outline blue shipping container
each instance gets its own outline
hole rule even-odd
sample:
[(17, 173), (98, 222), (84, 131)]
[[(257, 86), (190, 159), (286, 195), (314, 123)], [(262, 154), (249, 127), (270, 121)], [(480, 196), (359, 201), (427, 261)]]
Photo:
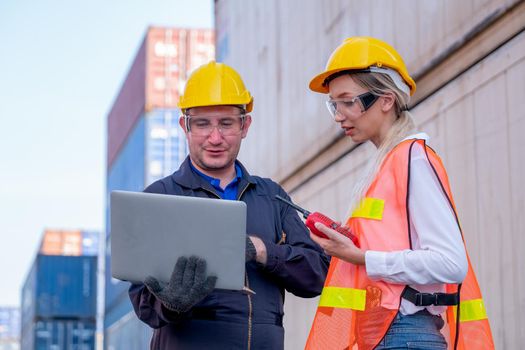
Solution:
[(28, 322), (27, 324), (22, 327), (20, 341), (20, 349), (23, 350), (34, 350), (35, 339), (34, 335), (35, 323), (33, 322)]
[(122, 297), (117, 300), (111, 307), (105, 309), (104, 318), (104, 329), (106, 329), (113, 326), (113, 324), (119, 322), (119, 320), (127, 315), (131, 315), (138, 320), (138, 319), (135, 313), (127, 292), (122, 294)]
[(36, 258), (34, 265), (24, 287), (22, 298), (22, 329), (29, 322), (42, 318), (55, 318), (53, 317), (95, 319), (96, 315), (97, 273), (97, 256), (48, 256), (39, 254)]
[(32, 326), (30, 332), (24, 332), (22, 336), (21, 350), (47, 350), (51, 349), (70, 350), (90, 350), (95, 349), (95, 342), (96, 326), (95, 321), (67, 320), (58, 319), (37, 320)]
[[(149, 349), (153, 330), (147, 325), (137, 318), (133, 311), (129, 311), (131, 312), (119, 317), (118, 321), (113, 323), (112, 325), (104, 329), (104, 335), (105, 349), (110, 350), (118, 350), (122, 349), (131, 350), (140, 350)], [(116, 315), (107, 315), (105, 316), (114, 319)]]
[(82, 234), (82, 255), (98, 255), (99, 251), (99, 241), (101, 236), (99, 232), (93, 231), (83, 231)]
[[(107, 272), (105, 276), (106, 280), (105, 281), (105, 314), (110, 313), (116, 308), (121, 308), (121, 304), (126, 304), (125, 313), (126, 313), (132, 310), (132, 306), (128, 294), (128, 290), (130, 286), (130, 282), (124, 282), (111, 277), (111, 256), (108, 254), (106, 257), (106, 270)], [(104, 324), (111, 324), (112, 320), (108, 323), (106, 319)]]

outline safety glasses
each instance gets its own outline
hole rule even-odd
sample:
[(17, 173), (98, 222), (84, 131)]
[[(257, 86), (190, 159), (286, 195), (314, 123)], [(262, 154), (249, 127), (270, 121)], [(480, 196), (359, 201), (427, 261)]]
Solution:
[(237, 115), (226, 116), (222, 116), (219, 118), (211, 118), (208, 116), (184, 115), (185, 123), (187, 131), (196, 136), (206, 137), (210, 135), (216, 127), (221, 135), (226, 136), (232, 136), (240, 134), (244, 126), (245, 114), (235, 114)]
[(356, 96), (352, 98), (347, 98), (331, 99), (326, 101), (326, 105), (332, 117), (335, 118), (338, 113), (344, 116), (349, 118), (354, 119), (359, 117), (366, 111), (376, 102), (379, 97), (378, 95), (375, 95), (370, 92), (367, 92), (360, 95)]

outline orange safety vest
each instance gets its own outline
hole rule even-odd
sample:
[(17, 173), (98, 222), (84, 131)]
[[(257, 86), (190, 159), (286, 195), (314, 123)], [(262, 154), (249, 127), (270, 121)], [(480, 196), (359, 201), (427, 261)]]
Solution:
[[(305, 348), (318, 350), (373, 349), (384, 337), (400, 307), (401, 296), (406, 286), (367, 278), (365, 265), (355, 265), (333, 257), (331, 263), (310, 333)], [(358, 237), (361, 249), (380, 251), (395, 251), (411, 249), (410, 214), (408, 210), (410, 169), (410, 163), (412, 147), (417, 143), (424, 147), (429, 162), (439, 180), (450, 204), (453, 209), (460, 229), (447, 175), (441, 160), (433, 150), (426, 145), (424, 140), (413, 139), (401, 142), (386, 157), (358, 209), (354, 211), (347, 224)], [(469, 265), (467, 276), (461, 285), (453, 284), (446, 284), (446, 293), (460, 292), (459, 324), (457, 324), (457, 306), (449, 306), (443, 317), (447, 322), (442, 331), (451, 349), (494, 349), (490, 327), (479, 287), (467, 253)]]

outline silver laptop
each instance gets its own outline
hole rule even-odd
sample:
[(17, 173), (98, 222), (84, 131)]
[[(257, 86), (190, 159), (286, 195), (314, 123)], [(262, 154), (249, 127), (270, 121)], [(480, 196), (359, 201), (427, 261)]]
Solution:
[(118, 279), (133, 282), (141, 282), (150, 275), (162, 281), (168, 282), (178, 257), (194, 255), (206, 259), (208, 274), (218, 276), (216, 288), (235, 290), (242, 290), (244, 285), (245, 265), (246, 219), (246, 204), (240, 201), (236, 201), (144, 193), (139, 192), (111, 191), (111, 266), (112, 276)]

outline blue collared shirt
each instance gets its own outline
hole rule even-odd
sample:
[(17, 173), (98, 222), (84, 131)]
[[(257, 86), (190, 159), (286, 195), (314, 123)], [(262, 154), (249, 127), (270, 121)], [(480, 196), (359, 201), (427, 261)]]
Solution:
[(207, 181), (217, 190), (217, 194), (223, 199), (232, 200), (236, 200), (237, 198), (238, 187), (240, 180), (242, 177), (242, 170), (240, 166), (239, 166), (236, 161), (235, 166), (236, 176), (224, 189), (220, 187), (220, 179), (214, 178), (205, 174), (200, 171), (193, 165), (190, 160), (190, 165), (192, 170)]

